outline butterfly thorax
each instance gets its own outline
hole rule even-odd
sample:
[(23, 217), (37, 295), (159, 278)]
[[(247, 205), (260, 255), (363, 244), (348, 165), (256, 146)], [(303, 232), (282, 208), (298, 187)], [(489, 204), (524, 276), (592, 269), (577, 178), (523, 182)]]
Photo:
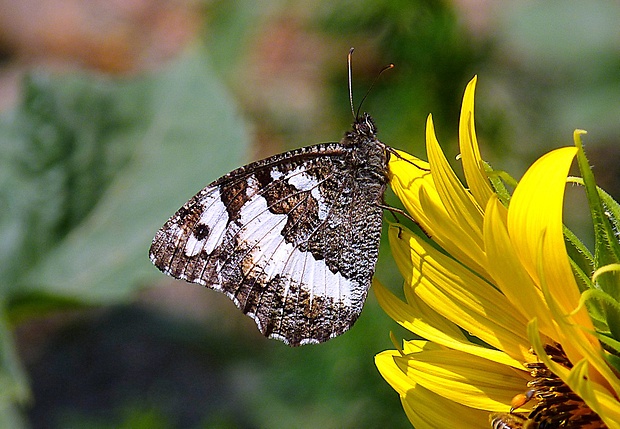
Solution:
[(339, 144), (352, 149), (352, 162), (357, 172), (356, 176), (359, 181), (361, 186), (368, 184), (380, 187), (382, 193), (387, 183), (387, 164), (390, 156), (385, 144), (380, 141), (376, 136), (377, 130), (372, 118), (369, 114), (365, 113), (356, 119), (352, 126), (352, 130), (347, 132)]

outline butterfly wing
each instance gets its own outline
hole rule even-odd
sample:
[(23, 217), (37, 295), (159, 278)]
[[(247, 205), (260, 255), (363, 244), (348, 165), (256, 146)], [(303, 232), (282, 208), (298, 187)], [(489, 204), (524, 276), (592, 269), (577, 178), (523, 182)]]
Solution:
[(263, 334), (292, 345), (323, 342), (346, 331), (359, 316), (374, 272), (379, 246), (382, 212), (377, 203), (381, 201), (385, 184), (364, 188), (352, 163), (353, 149), (338, 143), (326, 143), (281, 154), (240, 168), (217, 180), (202, 190), (173, 215), (154, 237), (150, 252), (151, 261), (162, 271), (174, 277), (201, 284), (224, 293), (232, 299), (238, 308), (254, 319)]

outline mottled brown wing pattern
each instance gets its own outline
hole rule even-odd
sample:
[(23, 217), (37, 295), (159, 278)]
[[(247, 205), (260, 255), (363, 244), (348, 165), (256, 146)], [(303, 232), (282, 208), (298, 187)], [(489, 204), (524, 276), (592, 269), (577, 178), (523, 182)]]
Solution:
[(380, 236), (382, 211), (379, 206), (385, 188), (387, 156), (383, 145), (374, 138), (374, 124), (366, 122), (372, 132), (368, 136), (354, 129), (339, 143), (329, 143), (298, 149), (241, 167), (207, 186), (176, 212), (156, 234), (149, 254), (154, 264), (166, 274), (224, 292), (245, 313), (254, 319), (263, 334), (292, 345), (323, 342), (347, 330), (359, 316), (374, 272)]

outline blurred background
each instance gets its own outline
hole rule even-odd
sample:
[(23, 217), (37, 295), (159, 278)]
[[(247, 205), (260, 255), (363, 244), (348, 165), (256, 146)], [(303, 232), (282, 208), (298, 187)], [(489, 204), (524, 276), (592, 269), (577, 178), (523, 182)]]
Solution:
[[(80, 0), (0, 0), (0, 428), (365, 428), (409, 426), (397, 396), (375, 370), (373, 355), (393, 346), (388, 336), (412, 338), (381, 312), (372, 293), (357, 324), (348, 333), (325, 344), (294, 349), (260, 336), (252, 320), (240, 313), (226, 297), (202, 287), (168, 279), (149, 263), (147, 253), (153, 235), (168, 217), (201, 188), (235, 166), (282, 151), (319, 142), (339, 140), (352, 121), (347, 92), (346, 54), (353, 45), (353, 91), (357, 105), (383, 66), (393, 62), (397, 67), (381, 76), (362, 107), (374, 116), (382, 142), (424, 158), (424, 123), (432, 112), (439, 139), (451, 161), (456, 159), (458, 115), (465, 84), (475, 75), (479, 76), (476, 103), (477, 130), (484, 158), (518, 179), (533, 160), (552, 148), (571, 144), (574, 128), (588, 129), (585, 143), (600, 184), (617, 198), (620, 194), (620, 3), (613, 1), (494, 2), (487, 0), (270, 1)], [(591, 241), (585, 199), (579, 190), (570, 188), (566, 222), (587, 242)], [(387, 246), (383, 245), (376, 277), (396, 293), (402, 287)]]

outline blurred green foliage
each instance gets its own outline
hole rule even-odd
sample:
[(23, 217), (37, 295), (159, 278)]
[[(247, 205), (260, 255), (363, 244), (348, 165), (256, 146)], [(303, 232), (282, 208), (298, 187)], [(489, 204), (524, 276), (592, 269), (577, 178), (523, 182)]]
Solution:
[[(214, 76), (204, 55), (197, 50), (156, 75), (128, 81), (110, 81), (92, 76), (57, 77), (34, 74), (25, 82), (23, 103), (4, 117), (0, 127), (2, 138), (0, 197), (3, 207), (0, 217), (1, 252), (0, 271), (2, 365), (0, 369), (0, 391), (4, 392), (5, 419), (15, 418), (6, 405), (10, 400), (23, 401), (28, 398), (26, 382), (11, 340), (10, 326), (20, 320), (60, 308), (128, 302), (145, 282), (159, 277), (147, 258), (148, 247), (153, 234), (167, 217), (192, 193), (204, 186), (205, 175), (217, 176), (240, 163), (247, 151), (248, 141), (243, 125), (223, 87)], [(16, 427), (14, 422), (5, 420), (1, 427)]]
[[(244, 61), (259, 31), (271, 32), (272, 17), (296, 8), (295, 2), (245, 2), (205, 2), (205, 45), (185, 54), (159, 73), (123, 80), (85, 74), (59, 77), (41, 71), (32, 73), (23, 85), (21, 105), (0, 117), (0, 427), (28, 426), (23, 413), (28, 413), (36, 427), (132, 427), (299, 427), (406, 427), (408, 423), (395, 392), (381, 379), (373, 364), (373, 354), (392, 346), (387, 334), (394, 329), (397, 337), (408, 337), (380, 310), (372, 293), (359, 321), (349, 333), (322, 345), (294, 349), (241, 332), (256, 332), (252, 322), (241, 314), (230, 313), (244, 327), (233, 332), (217, 319), (202, 324), (148, 310), (132, 303), (139, 290), (165, 278), (147, 260), (151, 237), (164, 221), (194, 193), (216, 177), (249, 160), (248, 124), (238, 112), (246, 107), (243, 97), (232, 98), (226, 85), (242, 85)], [(324, 109), (338, 114), (300, 120), (309, 123), (301, 130), (289, 124), (272, 127), (292, 131), (285, 142), (291, 147), (338, 139), (350, 123), (344, 62), (349, 46), (357, 46), (353, 72), (354, 95), (358, 104), (383, 65), (395, 62), (396, 68), (381, 77), (362, 107), (375, 117), (383, 142), (423, 157), (425, 116), (432, 111), (439, 139), (451, 160), (455, 158), (459, 106), (466, 82), (478, 73), (477, 122), (484, 157), (519, 178), (525, 164), (549, 147), (570, 143), (573, 127), (588, 128), (593, 147), (617, 142), (620, 131), (620, 83), (617, 28), (620, 6), (608, 2), (586, 5), (580, 2), (517, 2), (494, 17), (494, 32), (474, 38), (451, 3), (432, 1), (369, 1), (318, 2), (302, 10), (307, 30), (324, 37), (340, 55), (329, 68)], [(17, 324), (57, 310), (91, 308), (58, 333), (27, 374), (15, 348), (12, 331)], [(376, 276), (397, 293), (401, 280), (384, 243)], [(277, 123), (267, 112), (252, 112), (260, 121)], [(399, 204), (388, 194), (389, 204)]]

